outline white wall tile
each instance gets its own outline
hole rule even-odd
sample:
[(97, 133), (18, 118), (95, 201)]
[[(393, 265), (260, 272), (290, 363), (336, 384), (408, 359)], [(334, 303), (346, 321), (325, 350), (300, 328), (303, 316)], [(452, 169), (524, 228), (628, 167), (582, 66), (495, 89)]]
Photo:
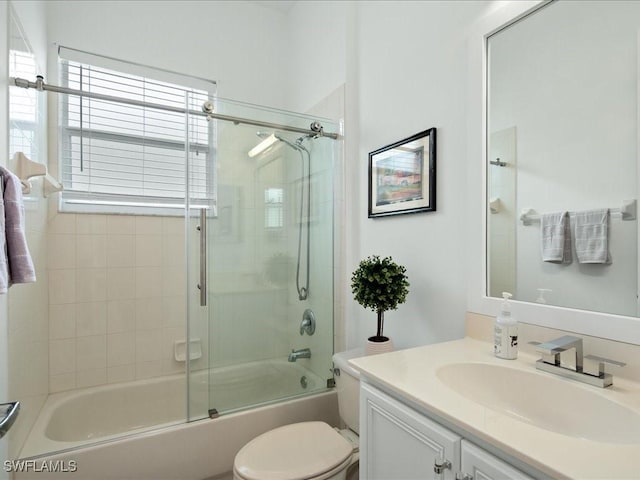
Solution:
[(107, 366), (109, 367), (133, 364), (135, 361), (135, 338), (133, 333), (128, 332), (109, 335), (107, 337)]
[(162, 319), (164, 327), (186, 327), (186, 297), (178, 295), (179, 296), (166, 296), (162, 298), (162, 311), (163, 315)]
[(182, 217), (162, 217), (162, 233), (165, 235), (180, 235), (184, 236), (185, 229), (184, 218)]
[(90, 268), (107, 267), (107, 239), (106, 235), (76, 235), (76, 264), (78, 268)]
[(163, 267), (161, 275), (162, 277), (162, 296), (174, 296), (184, 294), (187, 288), (186, 281), (186, 273), (185, 268), (175, 267)]
[(107, 240), (107, 266), (111, 268), (114, 267), (131, 267), (135, 266), (135, 236), (131, 235), (109, 234)]
[(76, 358), (75, 339), (66, 339), (62, 340), (54, 340), (49, 343), (49, 371), (50, 375), (56, 375), (75, 372), (76, 366)]
[(162, 265), (167, 266), (183, 267), (186, 265), (185, 256), (185, 244), (184, 235), (166, 235), (162, 237)]
[[(186, 336), (186, 332), (184, 328), (173, 327), (169, 328), (164, 328), (162, 331), (162, 357), (164, 361), (168, 359), (175, 362), (174, 347), (176, 341), (185, 341)], [(183, 366), (184, 366), (184, 362), (180, 362)]]
[(86, 370), (105, 369), (106, 367), (106, 335), (96, 335), (98, 336), (82, 337), (76, 339), (77, 372)]
[(140, 362), (136, 363), (136, 379), (142, 379), (156, 377), (162, 375), (162, 363), (159, 359), (154, 361)]
[(75, 304), (63, 304), (59, 305), (49, 305), (49, 338), (52, 340), (58, 339), (73, 338), (76, 334), (76, 311)]
[(185, 362), (179, 362), (175, 361), (172, 357), (171, 359), (162, 359), (162, 375), (170, 375), (182, 373), (185, 373)]
[(161, 235), (163, 230), (163, 220), (161, 217), (141, 216), (135, 216), (135, 231), (136, 235)]
[(50, 304), (61, 304), (72, 303), (76, 301), (76, 269), (65, 269), (63, 270), (53, 270), (49, 271), (48, 280), (49, 278), (49, 300)]
[(134, 299), (124, 299), (122, 300), (110, 300), (107, 304), (107, 333), (118, 333), (131, 331), (135, 331), (136, 304)]
[(76, 304), (76, 333), (77, 337), (97, 335), (102, 335), (106, 334), (107, 322), (107, 301), (97, 302), (80, 303)]
[(110, 235), (135, 235), (135, 217), (131, 216), (119, 215), (107, 215), (107, 233)]
[(160, 360), (162, 356), (162, 332), (159, 328), (155, 330), (136, 331), (135, 337), (136, 363), (158, 360)]
[(135, 294), (136, 298), (147, 298), (151, 297), (156, 298), (162, 296), (162, 288), (163, 284), (162, 273), (162, 268), (158, 267), (137, 267), (135, 277)]
[(47, 229), (49, 233), (56, 234), (76, 234), (76, 214), (57, 214), (49, 220), (48, 227)]
[(105, 268), (94, 268), (92, 269), (78, 269), (76, 272), (76, 302), (86, 302), (103, 301), (107, 299), (107, 273)]
[(49, 278), (46, 284), (50, 301), (42, 316), (47, 330), (49, 351), (45, 356), (50, 364), (48, 386), (50, 392), (183, 372), (184, 364), (173, 359), (173, 340), (186, 337), (184, 222), (182, 218), (143, 217), (102, 215), (54, 215), (49, 235), (42, 242), (47, 254), (56, 258), (50, 262)]
[(12, 341), (9, 345), (9, 353), (11, 373), (8, 386), (9, 396), (20, 398), (48, 394), (48, 389), (49, 341), (44, 342), (33, 342), (16, 344)]
[(129, 365), (124, 365), (109, 367), (107, 369), (107, 383), (117, 383), (131, 381), (135, 379), (135, 367), (134, 363)]
[(137, 235), (135, 238), (135, 262), (136, 266), (161, 266), (163, 258), (162, 239), (161, 235)]
[(136, 299), (136, 309), (135, 320), (136, 330), (144, 330), (157, 329), (162, 326), (163, 314), (162, 299), (158, 298), (144, 298), (142, 299)]
[(107, 381), (106, 368), (97, 369), (78, 371), (76, 375), (76, 380), (77, 388), (86, 388), (99, 385), (104, 385)]
[(50, 393), (53, 393), (70, 390), (76, 388), (76, 375), (75, 371), (70, 373), (55, 375), (51, 375), (49, 379), (49, 389)]
[(136, 272), (134, 268), (107, 268), (107, 300), (118, 300), (135, 298)]
[(48, 234), (48, 269), (55, 269), (76, 268), (76, 239), (74, 235), (60, 234)]
[(99, 235), (103, 235), (107, 233), (107, 215), (81, 214), (83, 215), (77, 215), (76, 222), (76, 233), (80, 235), (88, 234)]

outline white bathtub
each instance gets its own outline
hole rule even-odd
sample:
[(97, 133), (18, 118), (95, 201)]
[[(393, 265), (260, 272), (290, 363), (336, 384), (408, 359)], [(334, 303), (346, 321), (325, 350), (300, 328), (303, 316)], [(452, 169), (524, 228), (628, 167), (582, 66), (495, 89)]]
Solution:
[[(230, 434), (239, 440), (238, 448), (255, 435), (275, 426), (296, 421), (319, 419), (335, 424), (338, 420), (333, 393), (307, 396), (307, 392), (318, 390), (326, 381), (306, 369), (300, 364), (276, 360), (252, 363), (200, 372), (194, 375), (191, 391), (191, 412), (201, 416), (206, 413), (210, 397), (213, 406), (222, 412), (257, 404), (267, 404), (278, 398), (305, 396), (300, 399), (226, 415), (214, 420), (204, 420), (185, 424), (186, 412), (186, 387), (184, 374), (91, 388), (49, 395), (21, 451), (21, 458), (38, 457), (49, 454), (49, 458), (66, 458), (78, 461), (78, 472), (72, 475), (77, 480), (84, 470), (79, 460), (85, 450), (93, 452), (91, 464), (95, 463), (97, 450), (108, 456), (118, 451), (117, 444), (132, 443), (141, 450), (140, 454), (129, 459), (135, 462), (144, 459), (145, 439), (161, 437), (160, 441), (165, 445), (174, 444), (176, 432), (196, 428), (214, 429), (204, 436), (212, 441), (211, 449), (218, 448), (215, 444), (216, 433), (222, 434), (225, 428), (230, 428), (229, 433), (224, 433), (220, 440), (226, 443)], [(172, 470), (168, 464), (147, 478), (203, 478), (225, 472), (232, 459), (224, 457), (214, 469), (208, 464), (206, 475), (158, 476)], [(169, 453), (163, 460), (170, 463), (173, 455)], [(152, 458), (157, 463), (163, 456), (155, 454)], [(191, 463), (195, 465), (202, 459), (194, 458)], [(63, 454), (51, 456), (52, 452), (67, 452)], [(216, 425), (225, 427), (216, 432)], [(150, 466), (138, 464), (136, 468)], [(18, 475), (15, 478), (32, 478)], [(208, 374), (212, 384), (206, 381)]]

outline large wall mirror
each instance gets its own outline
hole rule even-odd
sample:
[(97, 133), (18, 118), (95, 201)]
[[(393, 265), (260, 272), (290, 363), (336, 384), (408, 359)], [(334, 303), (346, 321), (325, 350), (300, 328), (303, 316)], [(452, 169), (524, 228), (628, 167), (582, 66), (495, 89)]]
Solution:
[(640, 41), (640, 2), (612, 1), (557, 1), (546, 4), (487, 38), (487, 127), (486, 131), (487, 253), (487, 297), (499, 297), (502, 291), (511, 291), (517, 300), (634, 317), (640, 316), (638, 297), (638, 222), (635, 209), (638, 192), (638, 141)]

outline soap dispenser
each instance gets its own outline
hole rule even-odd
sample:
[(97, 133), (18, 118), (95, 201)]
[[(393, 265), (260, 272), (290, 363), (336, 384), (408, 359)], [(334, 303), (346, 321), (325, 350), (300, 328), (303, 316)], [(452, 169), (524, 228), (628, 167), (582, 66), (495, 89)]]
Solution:
[(496, 318), (494, 330), (494, 353), (496, 357), (507, 359), (516, 359), (518, 352), (518, 325), (516, 320), (511, 314), (511, 308), (509, 300), (513, 295), (508, 292), (501, 292), (504, 300), (502, 304), (500, 313)]

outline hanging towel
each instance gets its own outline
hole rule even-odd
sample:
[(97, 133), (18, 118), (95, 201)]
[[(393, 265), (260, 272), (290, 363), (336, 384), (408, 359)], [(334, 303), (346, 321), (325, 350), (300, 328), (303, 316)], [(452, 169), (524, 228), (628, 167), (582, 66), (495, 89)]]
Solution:
[(36, 281), (35, 270), (28, 248), (25, 236), (24, 213), (24, 206), (22, 196), (22, 186), (18, 177), (0, 165), (0, 175), (2, 179), (2, 200), (0, 204), (0, 244), (2, 248), (0, 256), (0, 293), (6, 293), (9, 287), (15, 283), (31, 283)]
[(569, 216), (567, 211), (543, 214), (541, 215), (541, 240), (542, 258), (544, 262), (568, 264), (572, 263), (571, 242)]
[(579, 263), (586, 263), (607, 264), (611, 263), (608, 248), (608, 237), (609, 209), (599, 209), (580, 212), (575, 213), (575, 237), (576, 253)]

